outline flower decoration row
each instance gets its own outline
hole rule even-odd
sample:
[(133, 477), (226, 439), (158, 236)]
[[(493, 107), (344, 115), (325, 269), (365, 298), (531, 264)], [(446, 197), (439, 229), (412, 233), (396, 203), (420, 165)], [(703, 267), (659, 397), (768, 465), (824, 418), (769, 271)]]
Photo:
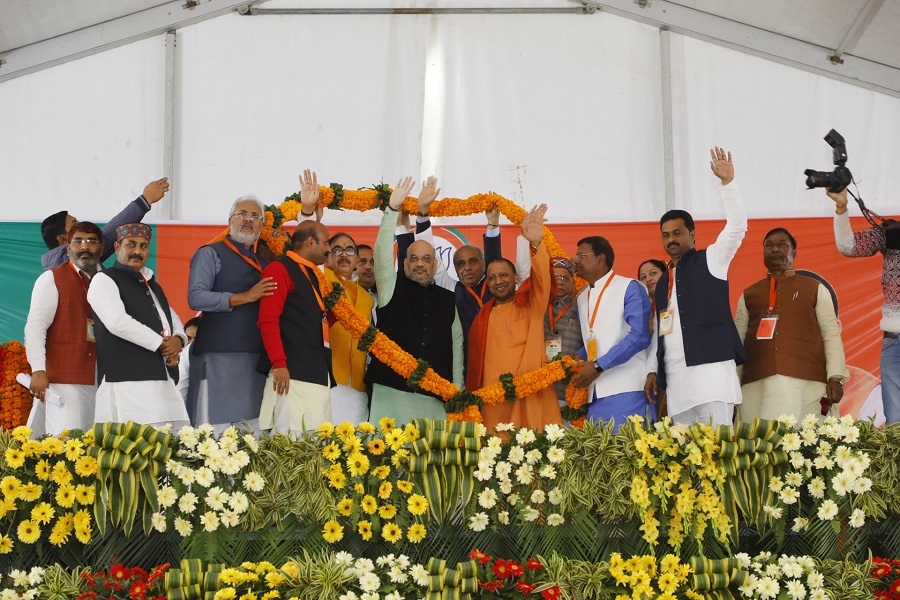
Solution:
[(31, 370), (27, 360), (24, 346), (18, 341), (14, 340), (0, 344), (0, 427), (10, 429), (25, 424), (32, 405), (32, 398), (28, 389), (17, 382), (15, 377), (20, 373), (30, 374)]
[(467, 599), (478, 597), (556, 600), (566, 592), (568, 597), (596, 597), (623, 600), (654, 598), (661, 600), (717, 598), (823, 600), (842, 597), (890, 599), (897, 596), (889, 583), (898, 560), (876, 559), (870, 564), (820, 560), (809, 556), (778, 556), (764, 552), (752, 558), (744, 553), (728, 559), (709, 560), (695, 557), (686, 562), (671, 554), (658, 558), (652, 555), (622, 556), (615, 552), (608, 562), (592, 563), (565, 560), (556, 554), (519, 560), (492, 556), (475, 549), (466, 561), (454, 564), (434, 557), (421, 564), (402, 554), (381, 556), (373, 560), (342, 552), (288, 559), (279, 567), (266, 559), (236, 565), (204, 564), (198, 560), (182, 560), (178, 569), (162, 563), (149, 571), (116, 563), (103, 572), (79, 567), (70, 572), (58, 565), (11, 571), (0, 578), (0, 597), (33, 599), (38, 597), (101, 598), (139, 600), (170, 598), (209, 598), (213, 600), (331, 598), (340, 600)]

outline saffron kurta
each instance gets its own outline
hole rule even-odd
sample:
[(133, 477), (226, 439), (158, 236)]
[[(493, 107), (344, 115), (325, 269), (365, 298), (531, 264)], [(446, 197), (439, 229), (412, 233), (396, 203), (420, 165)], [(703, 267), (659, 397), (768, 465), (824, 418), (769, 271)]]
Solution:
[[(489, 385), (498, 381), (501, 374), (522, 375), (539, 369), (547, 362), (544, 338), (544, 318), (550, 301), (551, 287), (549, 257), (543, 242), (532, 257), (531, 284), (527, 300), (523, 306), (514, 301), (493, 305), (489, 318), (484, 357), (482, 385)], [(495, 406), (485, 406), (482, 410), (485, 426), (490, 430), (499, 423), (512, 422), (518, 427), (541, 429), (548, 423), (563, 424), (554, 386), (550, 385), (537, 393), (512, 403), (505, 402)]]

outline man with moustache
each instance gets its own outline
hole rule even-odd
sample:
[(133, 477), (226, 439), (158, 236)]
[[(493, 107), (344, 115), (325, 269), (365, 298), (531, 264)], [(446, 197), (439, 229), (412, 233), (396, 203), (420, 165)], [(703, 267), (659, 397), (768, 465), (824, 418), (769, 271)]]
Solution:
[[(522, 235), (531, 246), (531, 275), (517, 291), (518, 278), (514, 264), (506, 259), (495, 259), (487, 266), (487, 281), (492, 297), (478, 314), (470, 330), (470, 351), (466, 377), (467, 389), (474, 390), (497, 381), (502, 374), (522, 375), (540, 369), (547, 361), (543, 335), (544, 316), (550, 301), (553, 287), (549, 257), (541, 237), (547, 206), (543, 204), (533, 208), (523, 219), (521, 225)], [(512, 423), (517, 427), (524, 427), (540, 430), (547, 424), (563, 424), (554, 388), (547, 387), (532, 395), (518, 400), (481, 408), (485, 426), (491, 431), (500, 423)]]
[(747, 218), (734, 177), (734, 168), (730, 152), (717, 147), (711, 150), (710, 168), (719, 179), (726, 217), (726, 225), (714, 243), (704, 250), (695, 250), (695, 228), (692, 216), (684, 210), (670, 210), (660, 220), (663, 247), (672, 259), (667, 270), (659, 279), (656, 288), (656, 305), (658, 329), (657, 372), (648, 374), (645, 389), (648, 399), (667, 399), (669, 416), (677, 423), (732, 425), (734, 407), (741, 403), (741, 392), (735, 366), (744, 362), (745, 353), (731, 314), (727, 276), (730, 263), (739, 248), (747, 229)]
[[(407, 177), (395, 187), (383, 216), (375, 246), (375, 271), (378, 293), (377, 319), (379, 329), (402, 348), (413, 356), (427, 361), (435, 372), (458, 386), (462, 387), (463, 359), (463, 333), (452, 292), (434, 284), (437, 261), (433, 246), (424, 240), (416, 240), (409, 247), (407, 256), (396, 271), (393, 264), (394, 236), (402, 204), (414, 186), (413, 178)], [(403, 424), (414, 418), (446, 419), (443, 401), (422, 390), (411, 391), (405, 379), (373, 356), (366, 378), (374, 385), (370, 421), (376, 422), (383, 417), (390, 417)]]
[[(331, 393), (332, 420), (336, 423), (351, 422), (355, 426), (368, 419), (369, 405), (365, 381), (367, 353), (358, 349), (358, 343), (340, 322), (335, 321), (329, 328), (332, 354), (332, 366), (336, 384)], [(352, 280), (352, 275), (358, 266), (358, 249), (352, 237), (342, 232), (336, 234), (329, 239), (330, 252), (326, 263), (325, 278), (342, 286), (345, 298), (367, 322), (374, 308), (374, 299)]]
[[(544, 320), (544, 337), (547, 360), (552, 360), (557, 354), (574, 355), (583, 345), (578, 310), (574, 290), (574, 268), (571, 262), (564, 258), (555, 258), (550, 260), (556, 282), (556, 294), (548, 307)], [(566, 394), (567, 382), (560, 381), (554, 384), (560, 408), (566, 407)]]
[[(89, 222), (77, 222), (68, 230), (67, 261), (41, 274), (36, 281), (33, 289), (30, 308), (24, 330), (26, 355), (32, 371), (30, 390), (35, 399), (28, 421), (29, 427), (38, 435), (57, 435), (64, 430), (77, 429), (86, 430), (93, 425), (96, 393), (96, 346), (92, 311), (87, 299), (87, 292), (92, 278), (97, 271), (103, 246), (103, 235), (99, 226)], [(45, 395), (48, 389), (62, 398), (63, 406), (45, 402)]]
[(329, 253), (328, 229), (318, 221), (305, 221), (298, 225), (291, 237), (292, 250), (265, 268), (262, 275), (277, 284), (272, 293), (261, 298), (258, 323), (266, 353), (260, 364), (264, 372), (268, 372), (259, 418), (261, 429), (295, 433), (315, 429), (320, 423), (332, 420), (330, 389), (335, 383), (332, 371), (332, 355), (327, 314), (317, 272)]
[(643, 416), (652, 422), (656, 417), (655, 408), (644, 395), (643, 386), (646, 376), (646, 352), (651, 340), (649, 325), (650, 313), (650, 300), (642, 285), (635, 280), (613, 272), (615, 254), (609, 241), (599, 235), (580, 239), (572, 260), (577, 273), (589, 283), (577, 299), (583, 344), (578, 353), (583, 362), (581, 371), (574, 377), (573, 384), (576, 388), (588, 388), (589, 402), (586, 419), (607, 422), (612, 419), (615, 433), (631, 414)]
[[(140, 222), (153, 205), (161, 199), (170, 188), (166, 177), (159, 180), (148, 183), (140, 196), (130, 203), (118, 214), (113, 217), (103, 228), (102, 245), (99, 262), (103, 262), (113, 254), (117, 228), (123, 224)], [(49, 250), (41, 256), (43, 270), (48, 270), (64, 264), (69, 259), (66, 248), (68, 239), (67, 232), (79, 221), (66, 211), (61, 211), (46, 218), (41, 224), (41, 235)]]
[[(272, 280), (261, 276), (269, 261), (259, 253), (259, 239), (265, 216), (264, 206), (255, 196), (246, 195), (234, 201), (229, 212), (229, 234), (220, 241), (201, 247), (191, 259), (188, 293), (190, 309), (203, 312), (203, 325), (191, 350), (191, 371), (187, 405), (193, 424), (212, 423), (219, 433), (229, 426), (246, 420), (255, 432), (259, 427), (257, 420), (265, 384), (265, 376), (256, 370), (263, 349), (262, 340), (257, 326), (260, 299), (271, 294), (277, 286)], [(301, 176), (301, 197), (305, 187)]]
[(374, 266), (374, 252), (371, 246), (364, 244), (357, 244), (358, 260), (356, 272), (354, 276), (356, 282), (360, 287), (368, 292), (375, 302), (377, 302), (377, 291)]
[(95, 275), (88, 291), (88, 301), (94, 311), (100, 385), (96, 395), (95, 422), (133, 422), (158, 426), (170, 424), (177, 428), (189, 422), (183, 399), (177, 389), (179, 355), (187, 340), (179, 317), (169, 306), (165, 294), (146, 264), (152, 233), (147, 225), (135, 223), (121, 226), (117, 230), (115, 248), (117, 260), (112, 268), (101, 271)]
[(839, 403), (843, 395), (843, 384), (849, 377), (839, 328), (830, 292), (818, 280), (794, 273), (793, 264), (797, 254), (796, 240), (785, 228), (776, 228), (767, 233), (763, 245), (763, 260), (768, 272), (767, 277), (745, 289), (739, 301), (735, 321), (738, 333), (743, 341), (747, 356), (741, 379), (743, 401), (738, 410), (738, 420), (749, 422), (756, 418), (772, 420), (783, 414), (793, 415), (799, 420), (812, 413), (823, 421), (821, 401), (824, 397), (831, 404)]

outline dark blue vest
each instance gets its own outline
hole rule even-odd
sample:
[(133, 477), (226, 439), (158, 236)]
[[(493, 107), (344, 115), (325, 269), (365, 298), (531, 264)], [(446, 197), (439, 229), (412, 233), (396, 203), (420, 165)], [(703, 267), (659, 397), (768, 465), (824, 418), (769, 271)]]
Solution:
[[(252, 302), (233, 307), (230, 312), (204, 312), (201, 325), (198, 329), (196, 338), (192, 346), (192, 354), (226, 352), (263, 353), (262, 339), (257, 326), (259, 310), (259, 302)], [(262, 273), (254, 268), (221, 241), (208, 246), (215, 251), (220, 261), (220, 269), (215, 278), (211, 291), (216, 292), (242, 293), (248, 290), (259, 282)], [(252, 250), (246, 250), (243, 244), (232, 241), (235, 247), (249, 258), (254, 256)], [(268, 265), (268, 260), (256, 255), (262, 268)]]
[[(715, 278), (708, 269), (706, 250), (691, 249), (681, 257), (675, 270), (677, 300), (687, 367), (735, 359), (737, 364), (743, 364), (746, 357), (744, 349), (734, 323), (730, 305), (728, 281)], [(666, 309), (669, 279), (668, 271), (664, 271), (656, 285), (656, 298), (657, 316)], [(665, 336), (660, 336), (657, 353), (658, 363), (657, 384), (662, 387), (666, 386), (665, 363)]]
[[(99, 378), (111, 382), (163, 380), (167, 378), (166, 370), (176, 384), (179, 377), (178, 366), (166, 368), (161, 352), (157, 350), (152, 351), (112, 334), (94, 312), (95, 335), (97, 342), (97, 365)], [(141, 274), (130, 267), (117, 262), (112, 267), (101, 272), (112, 279), (119, 288), (119, 293), (126, 311), (132, 318), (156, 332), (162, 332), (164, 328), (173, 331), (171, 312), (165, 295), (153, 276), (146, 285)], [(163, 323), (161, 319), (148, 289), (148, 284), (156, 296), (169, 322)]]

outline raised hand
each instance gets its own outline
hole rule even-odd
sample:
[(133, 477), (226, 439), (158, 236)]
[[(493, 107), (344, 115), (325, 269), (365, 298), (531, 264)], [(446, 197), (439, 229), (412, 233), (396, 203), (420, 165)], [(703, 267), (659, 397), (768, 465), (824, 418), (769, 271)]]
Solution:
[(393, 190), (389, 202), (391, 209), (398, 211), (415, 185), (415, 181), (409, 176), (408, 176), (401, 180), (400, 180)]
[(826, 187), (826, 194), (835, 202), (836, 212), (838, 214), (842, 214), (846, 212), (848, 203), (847, 192), (846, 188), (837, 193), (829, 191)]
[(714, 149), (710, 149), (710, 154), (712, 159), (710, 162), (710, 167), (713, 172), (720, 180), (723, 186), (729, 184), (734, 178), (734, 168), (731, 153), (719, 147), (715, 147)]
[(320, 198), (320, 193), (316, 173), (307, 168), (299, 178), (301, 188), (300, 197), (301, 195), (302, 212), (308, 216), (313, 214)]
[(541, 243), (543, 231), (543, 223), (546, 222), (545, 215), (548, 208), (546, 204), (540, 204), (532, 208), (523, 219), (521, 224), (522, 234), (530, 243), (533, 247), (537, 247)]
[[(491, 208), (485, 211), (485, 215), (487, 219), (488, 225), (499, 226), (499, 221), (500, 213), (498, 208), (496, 202), (494, 202)], [(488, 192), (492, 194), (494, 192)]]
[(145, 187), (142, 194), (149, 204), (153, 204), (159, 201), (169, 189), (168, 177), (165, 177), (158, 180), (148, 183)]
[(440, 188), (437, 188), (437, 178), (433, 176), (429, 176), (424, 184), (421, 192), (418, 198), (418, 212), (423, 215), (427, 215), (433, 202), (438, 196), (440, 192)]

